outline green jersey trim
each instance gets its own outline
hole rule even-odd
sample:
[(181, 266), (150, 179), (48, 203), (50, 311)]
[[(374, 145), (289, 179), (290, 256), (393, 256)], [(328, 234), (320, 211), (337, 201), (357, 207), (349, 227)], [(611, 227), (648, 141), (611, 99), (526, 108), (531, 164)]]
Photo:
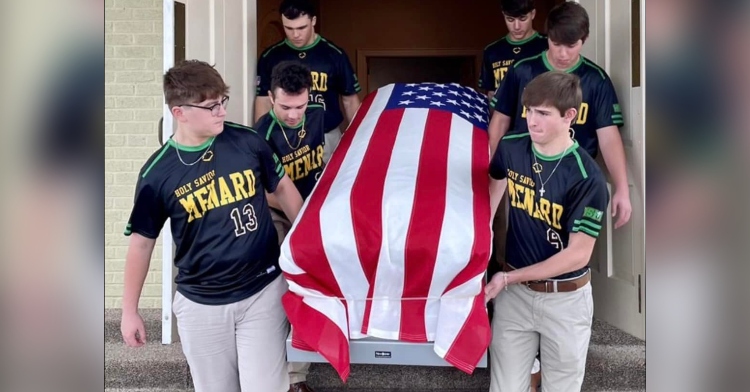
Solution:
[[(574, 71), (580, 67), (584, 62), (583, 56), (579, 55), (578, 61), (574, 65), (569, 68), (565, 70), (562, 70), (563, 72), (570, 73)], [(545, 50), (542, 54), (541, 53), (544, 65), (548, 68), (548, 70), (552, 71), (556, 70), (551, 64), (548, 59), (548, 50)]]
[(265, 57), (269, 55), (273, 49), (277, 48), (285, 44), (286, 38), (285, 41), (280, 42), (278, 43), (266, 50), (262, 57)]
[(514, 63), (513, 67), (516, 68), (521, 64), (527, 61), (531, 60), (536, 59), (543, 55), (546, 51), (537, 55), (520, 60)]
[(582, 161), (582, 159), (580, 155), (577, 150), (573, 150), (573, 154), (575, 155), (579, 168), (584, 179), (588, 177), (587, 171), (586, 171)]
[(294, 46), (287, 38), (284, 39), (284, 43), (291, 48), (298, 51), (303, 51), (308, 50), (312, 48), (318, 44), (321, 40), (322, 38), (319, 34), (314, 41), (310, 44), (299, 48)]
[(198, 146), (189, 146), (181, 145), (175, 141), (171, 137), (167, 143), (173, 147), (180, 150), (188, 152), (195, 152), (200, 151), (206, 148), (214, 141), (215, 137), (211, 137), (205, 142)]
[(339, 54), (343, 54), (343, 52), (333, 44), (320, 36), (318, 36), (318, 38), (329, 45), (332, 49), (336, 50)]
[(529, 42), (534, 39), (541, 36), (540, 35), (536, 30), (530, 37), (517, 41), (515, 41), (510, 38), (510, 34), (509, 34), (504, 37), (507, 41), (509, 43), (516, 46), (524, 44)]
[(523, 137), (527, 137), (531, 135), (527, 132), (527, 133), (518, 134), (508, 135), (503, 136), (502, 139), (515, 139)]
[[(163, 156), (169, 148), (170, 144), (166, 143), (162, 148), (160, 153), (159, 154), (152, 162), (144, 172), (142, 176), (144, 179), (149, 172)], [(169, 139), (170, 142), (173, 139)]]
[(598, 71), (603, 80), (607, 79), (606, 78), (606, 76), (603, 70), (597, 65), (586, 59), (583, 59), (583, 62), (588, 65), (595, 69), (597, 71)]
[(562, 158), (564, 156), (573, 153), (579, 147), (578, 142), (574, 140), (574, 143), (572, 147), (567, 149), (561, 153), (554, 156), (547, 156), (540, 153), (536, 149), (532, 142), (532, 150), (535, 156), (542, 160), (549, 161), (555, 161)]

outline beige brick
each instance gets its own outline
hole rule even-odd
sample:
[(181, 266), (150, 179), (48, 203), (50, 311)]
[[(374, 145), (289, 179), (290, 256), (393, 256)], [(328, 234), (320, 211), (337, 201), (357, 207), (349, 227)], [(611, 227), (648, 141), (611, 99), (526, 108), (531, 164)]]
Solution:
[[(142, 296), (147, 297), (160, 297), (161, 295), (161, 285), (153, 284), (147, 284), (143, 286)], [(116, 286), (118, 285), (114, 285), (112, 286)]]
[(114, 123), (114, 133), (121, 134), (151, 134), (155, 137), (157, 134), (157, 122), (133, 122), (129, 123)]
[(137, 8), (155, 8), (161, 5), (161, 0), (115, 0), (114, 7)]
[(124, 20), (130, 20), (134, 19), (133, 10), (125, 8), (116, 8), (106, 9), (105, 7), (105, 12), (104, 17), (105, 21)]
[(120, 109), (105, 109), (105, 121), (130, 121), (134, 119), (134, 113), (132, 110)]
[(105, 162), (105, 171), (110, 172), (132, 172), (137, 168), (133, 165), (133, 161), (123, 160), (110, 160)]
[(134, 119), (137, 121), (153, 121), (156, 126), (163, 113), (161, 109), (155, 109), (153, 110), (139, 110), (134, 113)]
[(134, 147), (151, 146), (152, 142), (155, 141), (155, 138), (144, 135), (129, 135), (127, 138), (127, 145)]
[(114, 55), (117, 58), (126, 58), (130, 59), (137, 58), (150, 58), (154, 57), (154, 48), (151, 46), (115, 46)]
[(135, 97), (119, 97), (115, 98), (116, 102), (117, 108), (132, 108), (137, 109), (146, 108), (146, 109), (154, 107), (154, 101), (152, 97), (141, 97), (137, 96)]
[(105, 71), (105, 83), (111, 83), (115, 81), (115, 73), (112, 71)]
[(105, 95), (110, 96), (108, 95), (117, 96), (124, 96), (135, 95), (136, 87), (137, 86), (125, 84), (106, 84), (105, 87)]
[(111, 198), (105, 198), (104, 207), (106, 209), (104, 210), (113, 208), (115, 199)]
[(115, 152), (115, 156), (120, 159), (141, 159), (145, 161), (156, 149), (151, 147), (134, 147), (130, 148), (123, 148), (119, 149)]
[[(133, 205), (133, 200), (131, 196), (131, 198), (119, 197), (118, 197), (110, 199), (114, 202), (114, 208), (120, 210), (128, 210), (132, 209)], [(137, 173), (134, 173), (133, 176), (137, 176)]]
[(162, 101), (163, 91), (163, 86), (160, 84), (145, 84), (136, 86), (136, 94), (140, 96), (156, 96), (160, 97), (160, 101)]
[[(122, 271), (124, 270), (124, 258), (121, 260), (105, 260), (105, 272), (109, 272)], [(116, 248), (112, 248), (115, 249), (116, 251)]]
[[(161, 269), (160, 268), (157, 270), (149, 273), (147, 278), (147, 282), (152, 283), (161, 283), (163, 274), (162, 273)], [(152, 267), (155, 263), (152, 260)]]
[[(123, 260), (123, 265), (127, 252), (127, 246), (120, 246), (115, 248), (115, 258), (118, 259)], [(126, 227), (127, 222), (123, 222), (119, 227), (115, 226), (115, 231), (119, 236), (123, 237), (125, 242), (129, 242), (129, 237), (125, 236), (123, 233)]]
[(126, 60), (125, 61), (124, 68), (128, 70), (146, 70), (146, 60), (144, 59), (128, 59)]
[(105, 147), (105, 160), (114, 159), (115, 157), (115, 148), (107, 147)]
[(105, 146), (125, 146), (126, 144), (126, 140), (127, 140), (125, 136), (115, 135), (105, 135)]
[(115, 99), (111, 97), (105, 97), (105, 108), (107, 109), (116, 107), (115, 106)]
[(105, 173), (105, 185), (110, 185), (114, 183), (115, 179), (115, 173)]
[(105, 0), (105, 10), (112, 8), (113, 8), (114, 4), (114, 0)]
[[(162, 77), (163, 77), (164, 72), (163, 71), (163, 60), (161, 55), (160, 55), (158, 59), (151, 59), (147, 60), (146, 67), (146, 69), (153, 70), (159, 70), (160, 79)], [(159, 50), (157, 54), (161, 54), (162, 50)]]
[(114, 22), (105, 22), (105, 33), (110, 33), (114, 32), (113, 23)]
[(105, 308), (112, 309), (121, 309), (122, 305), (122, 301), (121, 297), (105, 297)]
[(157, 8), (158, 9), (134, 9), (132, 13), (132, 20), (163, 20), (163, 14), (162, 10)]
[(117, 21), (113, 23), (113, 32), (118, 33), (154, 33), (154, 23), (146, 21)]
[[(134, 197), (134, 186), (130, 185), (121, 185), (117, 184), (113, 185), (107, 187), (108, 195), (112, 197)], [(120, 229), (124, 230), (125, 228), (124, 226)]]
[(163, 47), (163, 34), (137, 34), (133, 36), (136, 45), (148, 45), (156, 47)]
[(153, 82), (156, 80), (153, 72), (147, 71), (126, 71), (124, 72), (118, 72), (116, 79), (118, 83), (140, 83)]
[[(137, 180), (138, 173), (124, 172), (119, 173), (114, 173), (114, 179), (115, 183), (121, 185), (130, 183), (135, 184)], [(132, 208), (132, 199), (122, 198), (117, 199), (123, 199), (129, 202), (125, 204), (124, 208), (128, 209)]]
[(123, 292), (123, 285), (121, 284), (109, 284), (105, 285), (105, 295), (108, 296), (121, 296)]
[(112, 133), (112, 132), (114, 128), (114, 124), (112, 123), (105, 123), (104, 127), (105, 133)]
[(125, 68), (125, 60), (123, 59), (109, 58), (105, 58), (105, 70), (108, 71), (114, 71), (121, 70)]
[[(105, 250), (105, 259), (113, 259), (115, 254), (115, 248), (111, 247), (105, 247), (104, 252)], [(111, 228), (113, 228), (112, 224), (111, 226), (110, 224)]]
[[(143, 297), (141, 298), (139, 303), (139, 307), (143, 309), (152, 309), (156, 308), (157, 309), (162, 307), (161, 304), (161, 298), (160, 296), (157, 298), (151, 298)], [(159, 292), (161, 292), (161, 286), (159, 286)], [(119, 301), (120, 306), (121, 308), (121, 301)], [(119, 302), (114, 302), (117, 303)]]
[(105, 45), (130, 45), (134, 43), (134, 38), (132, 34), (105, 34)]

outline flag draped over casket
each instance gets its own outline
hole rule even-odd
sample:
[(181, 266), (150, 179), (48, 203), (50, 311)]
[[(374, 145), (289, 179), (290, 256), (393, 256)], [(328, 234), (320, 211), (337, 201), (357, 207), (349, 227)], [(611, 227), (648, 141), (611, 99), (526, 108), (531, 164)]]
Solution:
[(489, 154), (487, 129), (488, 109), (486, 97), (459, 84), (391, 84), (374, 91), (366, 97), (282, 246), (280, 265), (291, 289), (283, 298), (283, 304), (292, 327), (292, 344), (295, 348), (319, 352), (334, 367), (344, 382), (349, 374), (349, 340), (368, 336), (412, 342), (434, 342), (434, 352), (459, 369), (471, 374), (486, 351), (490, 340), (490, 329), (483, 295), (484, 277), (490, 253), (491, 234), (488, 176)]

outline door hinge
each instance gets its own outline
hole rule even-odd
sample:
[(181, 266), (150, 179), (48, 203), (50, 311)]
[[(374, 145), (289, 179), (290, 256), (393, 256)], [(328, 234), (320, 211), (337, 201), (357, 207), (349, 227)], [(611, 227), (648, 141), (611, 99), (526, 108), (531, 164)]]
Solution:
[(638, 311), (640, 315), (642, 312), (642, 276), (640, 273), (638, 276), (638, 286), (637, 290), (638, 296)]

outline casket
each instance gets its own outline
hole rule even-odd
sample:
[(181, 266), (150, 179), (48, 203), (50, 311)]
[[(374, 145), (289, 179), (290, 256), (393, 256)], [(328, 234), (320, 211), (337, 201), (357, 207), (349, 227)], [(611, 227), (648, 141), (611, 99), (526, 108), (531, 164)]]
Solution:
[(483, 291), (485, 273), (491, 250), (491, 233), (489, 191), (488, 105), (486, 97), (469, 88), (455, 84), (390, 84), (371, 93), (365, 98), (281, 248), (280, 266), (290, 287), (282, 302), (292, 327), (291, 342), (293, 348), (317, 353), (332, 365), (345, 382), (350, 366), (350, 342), (369, 338), (404, 343), (429, 343), (437, 357), (470, 374), (485, 357), (490, 340), (490, 329)]

